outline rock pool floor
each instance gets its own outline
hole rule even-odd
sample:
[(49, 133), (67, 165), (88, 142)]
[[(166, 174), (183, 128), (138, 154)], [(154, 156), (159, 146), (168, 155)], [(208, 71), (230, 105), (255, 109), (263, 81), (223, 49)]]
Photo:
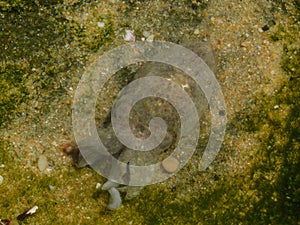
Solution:
[[(12, 219), (34, 205), (40, 207), (35, 215), (25, 220), (22, 224), (230, 224), (300, 224), (300, 219), (299, 100), (300, 49), (299, 37), (300, 1), (292, 1), (219, 1), (115, 1), (111, 0), (97, 1), (34, 1), (8, 1), (0, 1), (0, 43), (1, 49), (0, 86), (1, 90), (0, 103), (1, 140), (0, 145), (0, 174), (3, 178), (0, 188), (0, 219)], [(70, 160), (61, 153), (60, 146), (72, 138), (71, 108), (75, 90), (85, 68), (100, 54), (125, 42), (123, 36), (126, 29), (133, 30), (138, 41), (147, 32), (154, 35), (154, 39), (178, 42), (188, 39), (210, 42), (218, 63), (216, 75), (223, 91), (227, 106), (228, 126), (225, 140), (219, 155), (207, 171), (198, 172), (199, 154), (195, 154), (188, 164), (175, 176), (161, 184), (146, 187), (137, 198), (125, 202), (120, 209), (113, 211), (106, 210), (108, 194), (95, 188), (98, 182), (102, 184), (105, 180), (89, 168), (79, 170), (71, 166)], [(43, 154), (48, 158), (49, 166), (42, 174), (37, 167), (38, 157)], [(110, 103), (105, 101), (102, 107), (108, 107)], [(117, 89), (113, 81), (109, 87)], [(97, 22), (104, 22), (104, 27), (99, 26)]]

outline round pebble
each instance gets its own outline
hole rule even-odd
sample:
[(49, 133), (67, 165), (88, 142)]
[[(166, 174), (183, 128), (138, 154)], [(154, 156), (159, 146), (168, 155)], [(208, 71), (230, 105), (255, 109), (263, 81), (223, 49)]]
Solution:
[(168, 158), (162, 161), (162, 165), (165, 170), (170, 173), (171, 173), (175, 172), (178, 168), (179, 166), (179, 162), (176, 158), (170, 157), (168, 157)]
[(3, 178), (0, 174), (0, 186), (3, 182)]
[(42, 155), (41, 154), (38, 160), (38, 167), (41, 172), (44, 172), (45, 170), (48, 166), (48, 161), (46, 156)]

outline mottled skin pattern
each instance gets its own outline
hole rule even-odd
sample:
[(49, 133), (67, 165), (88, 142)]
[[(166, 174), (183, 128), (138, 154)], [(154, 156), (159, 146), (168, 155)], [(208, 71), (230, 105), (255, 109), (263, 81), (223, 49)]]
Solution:
[[(130, 124), (132, 131), (136, 137), (142, 138), (147, 138), (150, 134), (148, 127), (149, 121), (154, 117), (160, 117), (164, 119), (168, 126), (167, 134), (161, 144), (156, 148), (150, 151), (144, 152), (134, 151), (129, 149), (122, 145), (115, 136), (110, 121), (110, 115), (108, 115), (107, 122), (101, 125), (98, 130), (99, 135), (104, 145), (108, 148), (109, 152), (121, 161), (133, 165), (148, 165), (160, 161), (170, 154), (176, 144), (176, 139), (178, 131), (180, 127), (180, 120), (176, 110), (172, 107), (170, 103), (158, 98), (147, 98), (137, 103), (133, 108), (130, 115)], [(187, 76), (179, 70), (167, 65), (153, 62), (145, 63), (145, 64), (137, 70), (134, 79), (149, 76), (160, 76), (179, 84), (192, 99), (195, 104), (198, 111), (199, 116), (207, 109), (207, 102), (201, 90), (191, 78)], [(130, 199), (138, 195), (143, 187), (127, 186), (121, 186), (109, 180), (101, 188), (108, 191), (112, 194), (108, 208), (113, 209), (118, 208), (121, 203), (119, 195), (116, 191), (126, 191), (126, 199)], [(196, 42), (189, 41), (181, 45), (190, 49), (200, 56), (208, 65), (215, 72), (216, 63), (212, 52), (208, 42)], [(88, 165), (81, 155), (76, 144), (74, 142), (64, 145), (62, 151), (71, 156), (75, 165), (79, 167), (83, 167)], [(129, 171), (125, 174), (119, 174), (125, 183), (129, 183), (130, 177)]]

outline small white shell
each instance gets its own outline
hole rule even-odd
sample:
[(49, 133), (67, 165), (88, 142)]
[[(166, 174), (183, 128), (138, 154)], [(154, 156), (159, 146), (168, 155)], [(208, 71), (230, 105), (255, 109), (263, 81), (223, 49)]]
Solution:
[(134, 42), (135, 40), (134, 32), (130, 30), (125, 30), (125, 33), (124, 40), (130, 42)]
[(32, 215), (32, 214), (36, 213), (36, 212), (38, 208), (38, 206), (33, 206), (31, 209), (26, 212), (26, 214)]

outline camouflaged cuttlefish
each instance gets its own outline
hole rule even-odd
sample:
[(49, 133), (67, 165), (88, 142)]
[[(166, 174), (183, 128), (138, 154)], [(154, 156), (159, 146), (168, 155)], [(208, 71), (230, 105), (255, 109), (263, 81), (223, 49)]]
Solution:
[[(150, 120), (154, 117), (161, 117), (166, 123), (168, 127), (167, 134), (159, 146), (150, 151), (142, 152), (131, 150), (118, 141), (114, 133), (110, 119), (110, 115), (107, 116), (107, 122), (99, 126), (98, 133), (103, 144), (107, 147), (109, 152), (117, 159), (129, 165), (149, 165), (156, 162), (164, 157), (168, 156), (176, 144), (177, 135), (180, 128), (180, 119), (176, 111), (170, 103), (158, 98), (147, 98), (138, 102), (132, 109), (130, 118), (131, 122), (130, 125), (134, 135), (142, 139), (148, 137), (150, 133), (148, 126)], [(208, 108), (208, 104), (204, 95), (199, 86), (188, 76), (178, 69), (165, 64), (154, 62), (147, 62), (135, 71), (134, 79), (149, 76), (159, 76), (175, 82), (180, 85), (185, 92), (191, 97), (200, 115)], [(107, 207), (112, 210), (117, 209), (122, 203), (119, 191), (126, 191), (126, 199), (130, 199), (138, 195), (143, 187), (131, 186), (122, 186), (109, 180), (102, 186), (102, 190), (107, 190), (110, 194), (110, 201)], [(209, 43), (187, 41), (182, 45), (190, 49), (201, 57), (213, 72), (215, 70), (216, 65), (214, 56)], [(63, 147), (63, 151), (72, 157), (75, 165), (79, 167), (89, 166), (82, 156), (75, 142), (71, 142)], [(130, 179), (130, 170), (123, 174), (119, 174), (120, 178), (124, 179), (124, 183), (129, 183)], [(86, 147), (87, 151), (89, 147), (87, 143)]]

